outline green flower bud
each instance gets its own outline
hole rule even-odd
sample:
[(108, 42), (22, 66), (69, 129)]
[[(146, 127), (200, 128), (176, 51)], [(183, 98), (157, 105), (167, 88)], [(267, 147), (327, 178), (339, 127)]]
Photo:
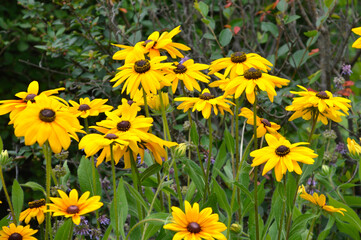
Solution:
[(0, 164), (2, 167), (7, 165), (10, 161), (11, 159), (9, 157), (7, 150), (2, 150), (0, 156)]
[(240, 233), (242, 230), (242, 226), (241, 225), (237, 223), (233, 223), (230, 228), (231, 231), (235, 233)]

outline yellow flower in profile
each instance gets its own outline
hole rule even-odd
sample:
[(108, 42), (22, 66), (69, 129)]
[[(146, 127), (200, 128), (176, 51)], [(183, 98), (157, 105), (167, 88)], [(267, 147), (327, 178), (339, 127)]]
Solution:
[(302, 170), (298, 163), (299, 162), (307, 164), (313, 164), (314, 162), (313, 158), (315, 158), (319, 155), (316, 155), (312, 149), (305, 147), (298, 147), (302, 145), (310, 144), (306, 142), (301, 142), (292, 144), (287, 140), (283, 137), (281, 137), (278, 139), (274, 136), (270, 134), (266, 134), (265, 138), (269, 146), (261, 148), (250, 153), (250, 157), (254, 157), (252, 167), (258, 166), (266, 162), (263, 171), (262, 175), (264, 175), (269, 171), (274, 168), (275, 172), (276, 179), (279, 183), (282, 180), (283, 176), (287, 171), (291, 172), (295, 171), (298, 175), (302, 174)]
[(121, 116), (123, 112), (127, 112), (130, 107), (135, 108), (138, 113), (141, 109), (141, 108), (139, 107), (144, 105), (143, 91), (138, 89), (135, 94), (133, 98), (130, 99), (122, 98), (121, 102), (123, 103), (120, 105), (118, 105), (117, 109), (116, 109), (111, 112), (117, 115), (117, 116)]
[(311, 195), (307, 193), (304, 186), (302, 184), (302, 192), (300, 195), (300, 197), (320, 207), (324, 210), (331, 213), (336, 212), (337, 212), (343, 215), (344, 217), (344, 213), (342, 213), (347, 211), (347, 210), (343, 208), (336, 208), (332, 206), (328, 205), (326, 205), (326, 198), (324, 194), (321, 194), (319, 195), (315, 192)]
[(172, 240), (183, 240), (181, 239), (190, 240), (215, 239), (222, 240), (226, 240), (226, 237), (221, 233), (227, 229), (226, 224), (219, 222), (219, 218), (218, 214), (212, 214), (212, 208), (208, 207), (199, 212), (199, 203), (193, 203), (193, 208), (188, 201), (185, 201), (185, 213), (179, 207), (172, 206), (172, 217), (173, 215), (172, 223), (167, 224), (162, 228), (177, 232), (174, 236)]
[[(291, 91), (292, 94), (296, 94), (300, 96), (293, 99), (292, 105), (286, 107), (286, 111), (296, 111), (288, 120), (291, 121), (300, 117), (306, 120), (310, 120), (317, 111), (319, 112), (317, 121), (321, 121), (325, 126), (328, 122), (327, 118), (333, 121), (338, 122), (342, 121), (341, 116), (348, 115), (348, 111), (351, 106), (349, 103), (351, 102), (350, 100), (342, 97), (333, 97), (332, 93), (328, 91), (323, 91), (317, 92), (311, 91), (301, 86), (297, 86), (304, 90), (299, 92)], [(339, 111), (342, 110), (342, 112)]]
[(161, 92), (161, 95), (157, 94), (152, 94), (147, 96), (147, 103), (150, 108), (156, 111), (161, 111), (161, 106), (160, 97), (162, 97), (163, 104), (165, 111), (169, 105), (169, 97), (167, 92)]
[(33, 145), (36, 141), (41, 147), (47, 140), (49, 143), (51, 148), (54, 153), (60, 153), (62, 149), (68, 149), (71, 142), (71, 137), (78, 141), (78, 137), (76, 132), (83, 132), (81, 129), (82, 127), (76, 117), (65, 109), (63, 104), (42, 94), (36, 97), (36, 102), (33, 103), (29, 102), (27, 108), (20, 113), (16, 118), (14, 123), (15, 133), (16, 137), (25, 137), (25, 145)]
[[(256, 116), (257, 136), (257, 138), (263, 137), (267, 132), (273, 135), (278, 138), (281, 136), (281, 135), (276, 131), (280, 129), (280, 125), (277, 124), (273, 122), (269, 122), (268, 120), (264, 118), (260, 118), (257, 116)], [(247, 118), (247, 123), (251, 125), (254, 125), (254, 112), (249, 109), (245, 107), (243, 107), (239, 116), (243, 116), (243, 117)]]
[(174, 99), (174, 101), (178, 101), (183, 102), (176, 108), (179, 109), (183, 109), (184, 112), (187, 112), (191, 107), (193, 112), (196, 110), (201, 111), (204, 118), (207, 119), (209, 118), (213, 108), (213, 110), (216, 116), (217, 115), (219, 110), (222, 115), (224, 115), (224, 111), (226, 111), (233, 115), (229, 104), (235, 105), (230, 101), (224, 98), (224, 96), (216, 97), (210, 93), (210, 92), (207, 88), (202, 91), (202, 94), (199, 95), (199, 97), (179, 97)]
[(123, 45), (119, 44), (111, 44), (113, 45), (120, 48), (123, 48), (123, 50), (118, 51), (114, 54), (112, 58), (115, 60), (125, 60), (125, 64), (129, 63), (134, 62), (138, 59), (143, 59), (146, 52), (142, 42), (138, 42), (134, 47), (132, 46)]
[(32, 236), (33, 235), (39, 230), (34, 230), (30, 228), (30, 225), (25, 226), (25, 227), (20, 225), (18, 226), (17, 226), (13, 223), (12, 223), (8, 226), (10, 227), (4, 226), (3, 226), (1, 231), (0, 232), (0, 240), (36, 240), (38, 239)]
[[(35, 102), (35, 97), (38, 96), (39, 90), (39, 83), (36, 81), (32, 81), (29, 85), (26, 92), (20, 92), (14, 95), (19, 98), (21, 99), (15, 100), (1, 100), (0, 103), (0, 115), (2, 115), (6, 114), (10, 112), (10, 120), (11, 118), (10, 124), (13, 124), (16, 116), (19, 113), (25, 109), (28, 101)], [(48, 90), (46, 91), (41, 92), (47, 96), (50, 96), (59, 100), (63, 102), (65, 102), (65, 101), (57, 97), (50, 95), (56, 94), (60, 91), (66, 89), (64, 88), (58, 88), (56, 89)]]
[[(361, 146), (357, 143), (356, 142), (354, 139), (347, 138), (347, 146), (350, 153), (354, 155), (360, 155), (361, 153)], [(360, 141), (361, 143), (361, 139), (360, 137)]]
[(278, 95), (276, 94), (275, 87), (280, 87), (288, 85), (289, 80), (270, 75), (266, 73), (262, 73), (260, 69), (250, 68), (244, 71), (244, 75), (232, 79), (225, 89), (225, 95), (235, 95), (235, 98), (239, 98), (240, 95), (244, 92), (246, 92), (246, 96), (248, 101), (253, 104), (255, 100), (255, 89), (259, 89), (263, 91), (266, 91), (271, 102), (273, 102), (274, 96)]
[(253, 68), (259, 69), (266, 72), (272, 68), (273, 64), (266, 59), (257, 54), (253, 53), (247, 54), (243, 52), (235, 52), (229, 57), (219, 59), (212, 62), (210, 66), (210, 70), (209, 75), (213, 74), (225, 68), (224, 76), (228, 76), (230, 72), (230, 78), (232, 79), (238, 76), (243, 75), (246, 70)]
[(118, 69), (119, 71), (114, 78), (109, 81), (112, 82), (117, 82), (112, 86), (117, 88), (121, 83), (125, 82), (122, 89), (122, 93), (126, 90), (126, 94), (129, 94), (131, 98), (133, 98), (140, 86), (144, 89), (147, 94), (151, 93), (156, 94), (158, 90), (165, 86), (170, 86), (171, 82), (164, 78), (164, 73), (162, 69), (170, 67), (172, 63), (160, 63), (168, 57), (162, 56), (160, 57), (155, 57), (150, 60), (144, 59), (138, 60), (134, 62), (126, 64)]
[(35, 218), (36, 217), (39, 224), (41, 224), (44, 220), (44, 213), (46, 210), (46, 208), (45, 199), (39, 199), (41, 200), (36, 200), (28, 203), (29, 207), (29, 208), (25, 210), (20, 213), (20, 221), (24, 221), (25, 218), (25, 223), (27, 224), (30, 222), (31, 218)]
[(94, 196), (89, 198), (90, 192), (88, 191), (83, 194), (79, 199), (77, 189), (72, 189), (68, 196), (66, 193), (61, 190), (58, 191), (60, 198), (50, 197), (50, 200), (54, 203), (47, 204), (49, 207), (49, 212), (53, 212), (53, 217), (59, 216), (63, 216), (67, 218), (71, 217), (73, 222), (77, 225), (79, 225), (81, 219), (80, 216), (96, 210), (103, 206), (103, 202), (99, 202), (101, 197), (99, 196)]
[(217, 87), (223, 91), (225, 91), (226, 86), (230, 83), (231, 80), (224, 75), (219, 73), (214, 73), (214, 75), (218, 78), (220, 79), (215, 81), (214, 81), (207, 86), (212, 87)]
[(97, 99), (91, 100), (88, 98), (80, 98), (78, 103), (74, 101), (70, 100), (69, 99), (69, 103), (73, 106), (69, 108), (69, 112), (73, 113), (75, 116), (83, 118), (87, 118), (89, 116), (98, 116), (100, 113), (112, 110), (114, 108), (113, 107), (109, 105), (105, 105), (105, 103), (109, 100), (105, 99)]
[[(353, 48), (361, 48), (361, 37), (357, 39), (352, 45)], [(358, 28), (353, 28), (352, 31), (356, 34), (361, 36), (361, 27), (356, 27)]]
[(209, 68), (209, 66), (205, 64), (195, 63), (194, 64), (194, 60), (190, 59), (183, 61), (179, 62), (175, 62), (173, 68), (172, 66), (172, 70), (164, 77), (169, 81), (172, 82), (172, 89), (173, 93), (175, 93), (178, 85), (179, 80), (183, 81), (183, 82), (185, 86), (189, 91), (193, 91), (195, 89), (199, 91), (201, 91), (201, 89), (197, 81), (197, 80), (203, 82), (208, 83), (210, 78), (210, 77), (201, 72), (201, 70), (205, 70)]

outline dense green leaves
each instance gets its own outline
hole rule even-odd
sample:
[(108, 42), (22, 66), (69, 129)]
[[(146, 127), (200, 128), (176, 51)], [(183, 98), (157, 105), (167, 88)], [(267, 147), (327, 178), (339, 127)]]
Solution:
[[(100, 185), (99, 175), (97, 171), (95, 171), (95, 179), (93, 179), (93, 175), (92, 168), (91, 164), (95, 164), (90, 161), (90, 160), (83, 156), (80, 161), (80, 164), (78, 170), (78, 179), (82, 192), (89, 191), (90, 191), (91, 195), (101, 195), (101, 183)], [(95, 186), (94, 184), (95, 181)]]

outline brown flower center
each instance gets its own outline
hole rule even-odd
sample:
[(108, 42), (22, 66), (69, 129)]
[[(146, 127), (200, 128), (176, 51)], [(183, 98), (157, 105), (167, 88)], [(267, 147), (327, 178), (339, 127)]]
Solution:
[(39, 199), (41, 200), (36, 200), (28, 203), (30, 209), (31, 208), (38, 208), (42, 206), (45, 206), (45, 199)]
[(244, 75), (245, 78), (249, 80), (253, 79), (257, 79), (261, 77), (262, 76), (262, 72), (259, 69), (251, 68), (247, 70), (245, 70)]
[(177, 74), (181, 74), (186, 72), (187, 71), (187, 67), (182, 64), (178, 64), (174, 70), (173, 71)]
[(241, 63), (247, 60), (247, 57), (245, 53), (243, 52), (235, 52), (237, 53), (233, 53), (231, 56), (231, 61), (234, 63)]
[(131, 105), (135, 102), (133, 100), (129, 100), (126, 102), (130, 105)]
[(204, 100), (208, 100), (216, 98), (214, 97), (215, 96), (209, 93), (206, 93), (199, 95), (199, 98)]
[(68, 207), (66, 211), (68, 214), (75, 214), (80, 212), (78, 211), (80, 211), (78, 206), (74, 205), (72, 205)]
[(89, 105), (85, 104), (81, 104), (78, 109), (79, 111), (83, 111), (90, 110), (90, 109)]
[(282, 157), (288, 154), (289, 152), (290, 154), (290, 150), (287, 146), (281, 145), (275, 150), (275, 152), (278, 156)]
[(321, 99), (329, 99), (329, 97), (325, 91), (321, 91), (317, 93), (316, 96)]
[(38, 95), (35, 94), (28, 94), (25, 99), (27, 101), (35, 102), (34, 98)]
[(262, 119), (261, 122), (265, 125), (263, 126), (271, 127), (271, 123), (266, 119)]
[(23, 238), (21, 234), (17, 233), (13, 233), (9, 236), (8, 240), (22, 240)]
[(199, 233), (201, 230), (201, 228), (199, 224), (195, 222), (192, 222), (188, 224), (187, 229), (190, 233)]
[(45, 122), (53, 122), (55, 120), (56, 116), (55, 112), (51, 109), (44, 109), (39, 112), (39, 116), (40, 120), (44, 121)]
[(149, 61), (145, 59), (146, 60), (139, 60), (135, 62), (134, 66), (134, 70), (138, 73), (144, 73), (148, 71), (149, 69), (150, 71), (151, 66)]
[(122, 121), (117, 124), (117, 128), (119, 131), (123, 131), (124, 132), (129, 130), (131, 126), (130, 122), (128, 121)]
[(106, 135), (105, 138), (109, 139), (110, 140), (119, 138), (118, 137), (118, 136), (114, 134), (110, 133)]

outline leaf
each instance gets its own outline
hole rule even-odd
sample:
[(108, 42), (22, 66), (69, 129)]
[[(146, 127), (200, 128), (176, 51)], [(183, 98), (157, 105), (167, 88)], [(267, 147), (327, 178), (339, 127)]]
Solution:
[(304, 32), (304, 35), (308, 37), (313, 37), (317, 35), (318, 31), (316, 30), (312, 30), (310, 31)]
[(252, 195), (250, 191), (239, 183), (237, 182), (232, 183), (235, 185), (243, 191), (243, 193), (244, 193), (248, 196), (252, 203), (254, 203), (253, 195)]
[(191, 130), (190, 134), (192, 142), (196, 145), (200, 144), (199, 143), (199, 136), (197, 130), (196, 124), (193, 121), (192, 123)]
[(132, 199), (132, 201), (135, 200), (139, 202), (145, 209), (147, 212), (148, 210), (148, 206), (144, 199), (143, 198), (140, 194), (134, 187), (129, 184), (125, 182), (125, 183), (128, 188), (131, 195), (134, 199)]
[(191, 161), (188, 159), (184, 159), (183, 163), (185, 164), (185, 170), (189, 175), (191, 179), (195, 184), (199, 192), (200, 190), (201, 194), (203, 194), (205, 186), (205, 184), (203, 176), (204, 176), (200, 168), (197, 164), (192, 161)]
[(0, 139), (0, 154), (3, 150), (3, 142), (1, 136)]
[(217, 196), (218, 203), (220, 207), (226, 211), (228, 215), (228, 217), (231, 217), (232, 213), (229, 201), (228, 200), (225, 192), (219, 185), (215, 179), (213, 179), (213, 189)]
[(218, 174), (218, 171), (221, 169), (225, 162), (227, 158), (226, 144), (224, 140), (219, 148), (215, 161), (213, 165), (212, 174), (213, 177), (216, 178)]
[(90, 191), (91, 195), (92, 196), (99, 195), (100, 197), (101, 193), (101, 184), (99, 179), (99, 175), (96, 169), (95, 174), (96, 192), (95, 189), (93, 178), (92, 168), (91, 164), (94, 164), (84, 156), (80, 159), (80, 164), (77, 171), (79, 184), (82, 192)]
[(333, 226), (335, 222), (335, 218), (331, 217), (330, 217), (328, 222), (326, 226), (323, 231), (319, 234), (317, 240), (325, 240), (328, 235), (329, 237), (329, 233)]
[(67, 160), (65, 160), (63, 166), (65, 169), (66, 170), (66, 174), (64, 176), (60, 177), (60, 178), (59, 182), (60, 181), (62, 185), (66, 185), (68, 178), (69, 180), (70, 175), (70, 171), (67, 164)]
[(232, 33), (230, 29), (227, 28), (222, 30), (219, 36), (219, 41), (220, 43), (223, 47), (229, 44), (232, 38)]
[(288, 7), (288, 3), (284, 0), (281, 0), (277, 5), (277, 9), (282, 12), (285, 12), (286, 11)]
[(327, 8), (331, 8), (330, 7), (334, 2), (334, 0), (325, 0), (325, 5)]
[(7, 215), (1, 219), (0, 222), (0, 229), (4, 226), (8, 226), (10, 222), (10, 218), (9, 220), (8, 215)]
[(46, 195), (46, 192), (44, 188), (39, 184), (35, 182), (30, 181), (24, 184), (21, 184), (22, 187), (28, 187), (32, 189), (34, 191), (41, 191), (45, 194), (43, 195)]
[(360, 208), (361, 206), (361, 197), (359, 196), (345, 196), (344, 198), (349, 207), (351, 207)]
[(140, 176), (140, 182), (141, 182), (147, 178), (153, 175), (154, 174), (158, 173), (162, 168), (162, 166), (157, 163), (154, 163), (154, 164), (147, 168)]
[(124, 224), (127, 218), (128, 212), (128, 204), (125, 191), (123, 178), (122, 177), (119, 181), (116, 192), (117, 199), (117, 203), (118, 221), (118, 226), (116, 226), (115, 216), (114, 201), (112, 201), (110, 209), (110, 215), (112, 230), (113, 228), (116, 232), (120, 232), (124, 239), (125, 237), (124, 228)]
[(304, 64), (308, 59), (308, 51), (304, 49), (303, 49), (296, 51), (290, 58), (290, 65), (294, 68), (298, 68)]
[(24, 194), (22, 189), (20, 185), (16, 179), (15, 179), (12, 186), (12, 194), (11, 199), (12, 197), (12, 202), (16, 220), (17, 224), (19, 222), (19, 218), (21, 210), (22, 210), (24, 199)]
[(232, 137), (232, 136), (228, 130), (229, 129), (225, 129), (224, 136), (227, 148), (230, 153), (233, 154), (235, 153), (235, 146), (234, 137)]
[(291, 16), (286, 16), (284, 20), (286, 25), (287, 24), (288, 24), (292, 22), (298, 20), (296, 19), (302, 18), (298, 15), (293, 15)]
[(59, 229), (57, 231), (54, 240), (60, 240), (71, 239), (71, 237), (73, 233), (72, 228), (73, 230), (73, 223), (71, 218), (68, 218)]
[(199, 6), (199, 10), (200, 10), (203, 16), (207, 16), (209, 11), (209, 6), (205, 3), (201, 1), (198, 6)]
[(292, 224), (292, 226), (290, 232), (290, 239), (300, 235), (305, 231), (306, 231), (307, 223), (310, 220), (318, 216), (314, 214), (303, 214), (296, 218)]
[(215, 37), (210, 33), (206, 33), (202, 36), (205, 38), (211, 40), (215, 40)]
[(261, 30), (265, 32), (269, 32), (276, 38), (278, 37), (279, 31), (278, 33), (278, 28), (274, 23), (268, 22), (262, 22), (261, 25)]
[(313, 84), (315, 82), (319, 79), (321, 75), (321, 71), (319, 70), (317, 71), (309, 76), (308, 75), (308, 79), (311, 81), (309, 81), (309, 85)]
[[(294, 204), (293, 203), (294, 198), (295, 194), (298, 189), (297, 183), (296, 182), (292, 174), (290, 173), (288, 173), (286, 185), (287, 203), (288, 208), (288, 212), (291, 212)], [(285, 179), (284, 180), (285, 182)]]
[(112, 226), (110, 225), (109, 225), (106, 231), (103, 236), (102, 240), (109, 240), (109, 236), (112, 230)]

